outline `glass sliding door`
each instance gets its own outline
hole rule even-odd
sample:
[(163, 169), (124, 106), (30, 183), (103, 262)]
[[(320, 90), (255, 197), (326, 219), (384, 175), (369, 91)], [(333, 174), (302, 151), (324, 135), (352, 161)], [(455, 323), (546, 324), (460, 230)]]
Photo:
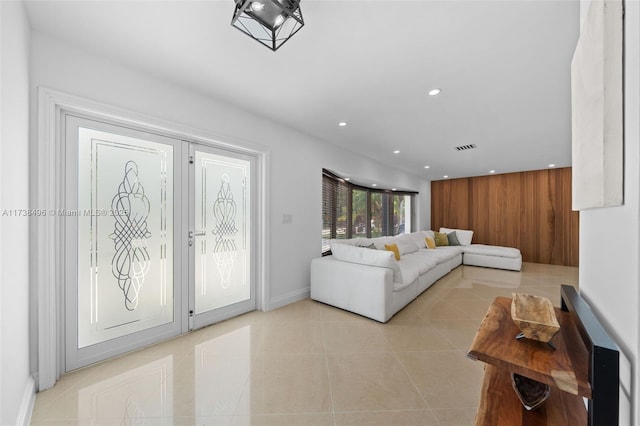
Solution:
[(387, 235), (388, 227), (385, 218), (388, 217), (388, 203), (389, 195), (382, 192), (371, 192), (371, 237), (373, 238)]
[(368, 192), (363, 190), (353, 189), (352, 192), (352, 238), (367, 238), (368, 203)]
[(255, 309), (255, 303), (253, 267), (254, 262), (252, 234), (253, 224), (252, 212), (253, 208), (252, 195), (254, 158), (245, 155), (232, 153), (200, 145), (193, 145), (191, 159), (193, 167), (190, 173), (192, 181), (192, 211), (190, 215), (190, 253), (193, 260), (192, 279), (195, 288), (190, 301), (192, 316), (191, 328), (197, 328), (242, 313)]
[(412, 217), (411, 213), (412, 209), (411, 203), (412, 195), (393, 195), (393, 235), (396, 235), (411, 232), (412, 228), (412, 222), (411, 224)]
[(176, 176), (180, 177), (178, 157), (181, 141), (68, 115), (66, 119), (67, 151), (67, 210), (55, 213), (63, 216), (67, 240), (67, 275), (66, 306), (67, 326), (66, 371), (70, 370), (140, 346), (181, 333), (183, 320), (180, 316), (180, 258), (175, 246), (181, 225), (180, 203), (176, 203)]

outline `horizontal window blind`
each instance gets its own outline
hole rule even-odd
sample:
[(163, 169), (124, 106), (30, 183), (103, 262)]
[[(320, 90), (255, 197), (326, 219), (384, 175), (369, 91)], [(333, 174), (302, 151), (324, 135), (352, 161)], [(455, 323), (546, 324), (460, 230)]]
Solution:
[(328, 170), (323, 170), (322, 181), (322, 255), (330, 254), (330, 239), (340, 239), (388, 236), (412, 231), (412, 205), (415, 193), (386, 190), (377, 188), (373, 189), (348, 182)]
[(327, 176), (323, 175), (322, 188), (322, 218), (323, 222), (322, 227), (322, 252), (324, 253), (330, 251), (330, 239), (335, 238), (336, 221), (337, 187), (337, 182)]

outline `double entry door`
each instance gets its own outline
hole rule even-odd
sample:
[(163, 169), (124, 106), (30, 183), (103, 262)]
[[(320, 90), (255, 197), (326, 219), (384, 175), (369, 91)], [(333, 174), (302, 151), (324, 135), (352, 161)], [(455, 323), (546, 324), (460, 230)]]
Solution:
[(64, 336), (65, 372), (145, 346), (182, 333), (255, 309), (255, 240), (254, 199), (256, 157), (84, 117), (68, 114), (63, 116), (66, 154), (65, 199), (66, 210), (57, 212), (62, 219), (65, 242), (65, 329)]

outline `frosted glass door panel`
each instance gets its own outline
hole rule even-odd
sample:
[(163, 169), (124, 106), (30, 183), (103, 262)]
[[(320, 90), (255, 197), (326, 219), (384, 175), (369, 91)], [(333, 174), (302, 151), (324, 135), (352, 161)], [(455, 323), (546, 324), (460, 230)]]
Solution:
[(232, 158), (195, 150), (195, 313), (198, 314), (251, 299), (250, 248), (251, 223), (250, 218), (250, 162), (244, 159)]
[(173, 304), (173, 197), (173, 146), (166, 144), (80, 127), (78, 152), (78, 349), (170, 322), (174, 319)]

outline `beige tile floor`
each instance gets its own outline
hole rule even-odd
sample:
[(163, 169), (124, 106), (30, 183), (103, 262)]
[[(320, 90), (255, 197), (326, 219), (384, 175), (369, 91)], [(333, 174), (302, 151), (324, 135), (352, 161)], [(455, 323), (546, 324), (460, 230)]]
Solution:
[(459, 267), (435, 284), (388, 322), (383, 324), (310, 300), (301, 301), (270, 312), (253, 312), (109, 361), (64, 375), (52, 389), (37, 394), (32, 425), (345, 425), (473, 425), (483, 371), (482, 364), (465, 358), (465, 353), (490, 302), (497, 296), (511, 297), (513, 290), (548, 297), (557, 307), (560, 302), (559, 284), (577, 285), (577, 268), (524, 263), (522, 273), (464, 266)]

